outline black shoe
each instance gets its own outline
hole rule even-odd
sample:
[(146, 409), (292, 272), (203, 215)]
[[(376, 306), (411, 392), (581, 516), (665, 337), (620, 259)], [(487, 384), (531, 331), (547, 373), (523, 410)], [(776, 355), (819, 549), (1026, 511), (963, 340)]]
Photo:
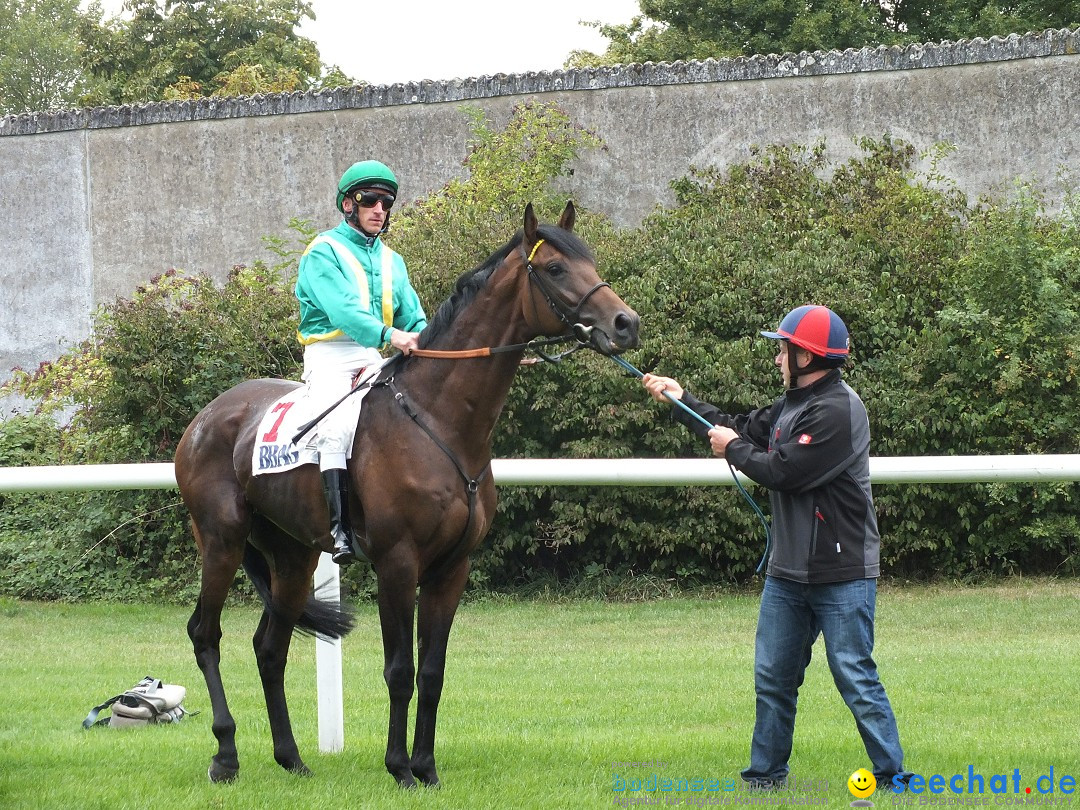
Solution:
[(769, 791), (786, 790), (788, 785), (787, 777), (770, 778), (754, 777), (749, 778), (743, 777), (745, 789), (749, 791)]
[(330, 515), (330, 528), (334, 543), (331, 555), (334, 562), (343, 567), (364, 556), (357, 553), (350, 524), (348, 510), (348, 480), (347, 471), (342, 469), (329, 469), (322, 472), (324, 488)]

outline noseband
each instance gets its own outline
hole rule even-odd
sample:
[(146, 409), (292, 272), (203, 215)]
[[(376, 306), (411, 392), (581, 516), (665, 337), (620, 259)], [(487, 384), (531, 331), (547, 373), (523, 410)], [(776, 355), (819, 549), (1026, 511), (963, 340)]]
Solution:
[[(566, 327), (572, 331), (578, 326), (581, 311), (591, 297), (599, 290), (606, 287), (610, 288), (610, 284), (604, 281), (599, 282), (586, 292), (575, 306), (569, 310), (558, 301), (557, 294), (558, 290), (552, 286), (550, 282), (538, 273), (532, 263), (535, 254), (545, 240), (540, 238), (535, 244), (526, 259), (526, 269), (529, 279), (540, 291), (551, 308)], [(521, 250), (524, 256), (524, 245)], [(534, 313), (536, 309), (534, 300)]]

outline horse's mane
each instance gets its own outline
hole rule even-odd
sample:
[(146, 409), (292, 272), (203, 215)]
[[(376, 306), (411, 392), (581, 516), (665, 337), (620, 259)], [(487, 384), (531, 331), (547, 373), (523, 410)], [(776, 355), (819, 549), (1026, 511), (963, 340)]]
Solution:
[[(456, 317), (476, 296), (485, 285), (494, 271), (511, 252), (519, 247), (523, 240), (523, 231), (518, 231), (507, 243), (500, 248), (481, 265), (459, 277), (449, 298), (441, 304), (419, 337), (419, 348), (426, 348), (447, 330)], [(557, 250), (570, 258), (586, 260), (595, 263), (592, 251), (585, 242), (571, 232), (555, 226), (543, 225), (538, 228), (538, 236)]]

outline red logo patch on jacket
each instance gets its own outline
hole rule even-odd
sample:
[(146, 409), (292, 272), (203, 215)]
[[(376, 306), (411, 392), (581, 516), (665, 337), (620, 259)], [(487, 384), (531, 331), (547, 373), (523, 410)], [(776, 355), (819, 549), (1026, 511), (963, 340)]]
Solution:
[(810, 444), (812, 440), (812, 435), (803, 433), (798, 439), (797, 442), (804, 445)]

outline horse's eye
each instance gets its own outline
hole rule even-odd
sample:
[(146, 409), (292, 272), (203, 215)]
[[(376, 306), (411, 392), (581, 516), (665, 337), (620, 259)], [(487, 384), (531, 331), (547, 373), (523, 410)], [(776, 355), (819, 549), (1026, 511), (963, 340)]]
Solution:
[(546, 272), (553, 277), (558, 277), (566, 273), (566, 267), (560, 262), (555, 261), (548, 264), (545, 267)]

